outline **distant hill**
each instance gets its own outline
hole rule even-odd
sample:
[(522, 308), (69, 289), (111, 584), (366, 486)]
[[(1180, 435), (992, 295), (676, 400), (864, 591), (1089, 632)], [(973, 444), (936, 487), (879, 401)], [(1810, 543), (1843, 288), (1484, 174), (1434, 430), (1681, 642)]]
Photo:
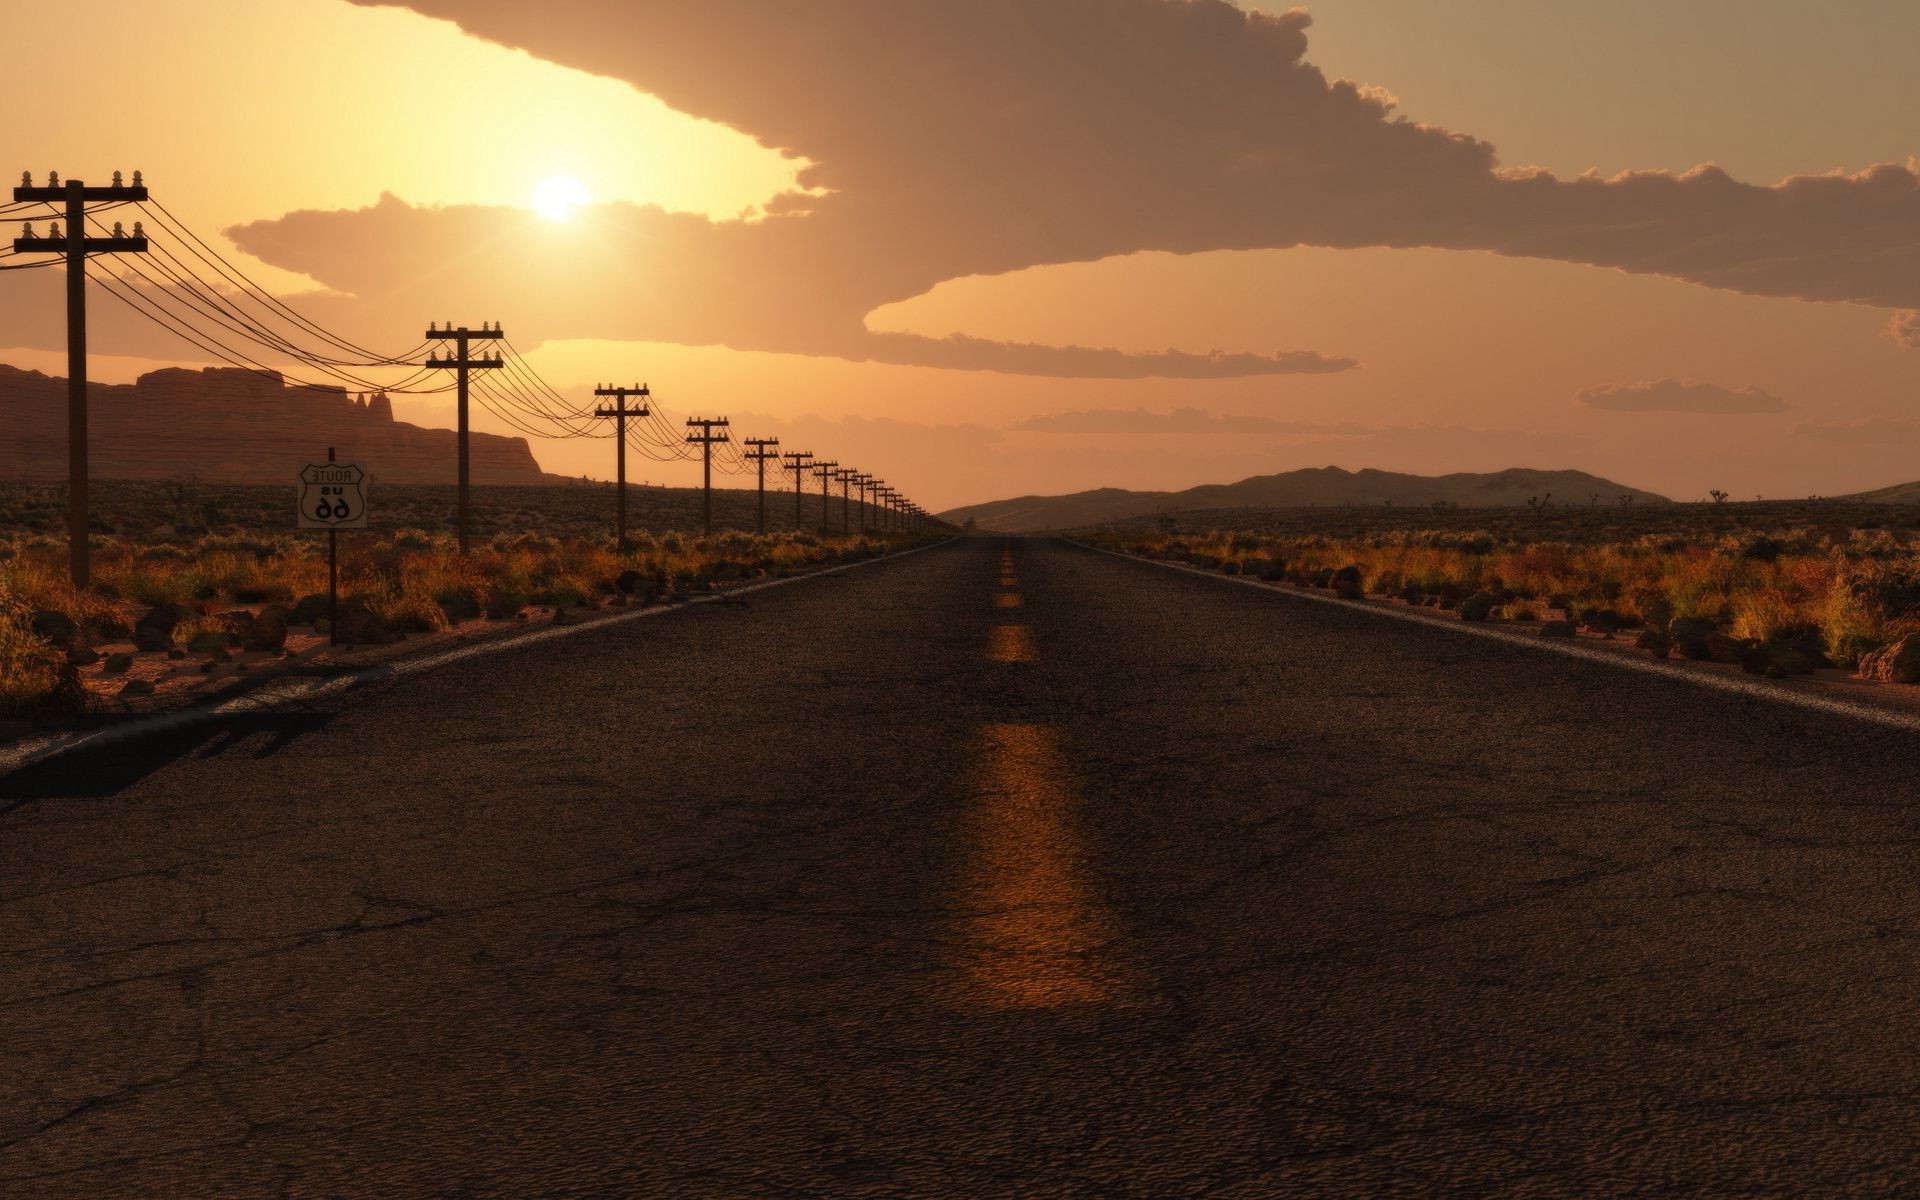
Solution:
[[(341, 461), (360, 463), (379, 483), (452, 483), (457, 471), (456, 432), (397, 421), (384, 392), (358, 398), (337, 387), (287, 386), (277, 373), (226, 368), (190, 369), (168, 368), (144, 374), (132, 385), (89, 384), (91, 471), (99, 479), (157, 480), (192, 477), (208, 483), (291, 483), (298, 469), (334, 447)], [(67, 469), (67, 380), (0, 364), (0, 481), (64, 481)], [(534, 484), (554, 481), (537, 465), (526, 439), (473, 432), (468, 446), (474, 483)]]
[(1249, 478), (1233, 484), (1205, 485), (1177, 492), (1147, 492), (1108, 488), (1057, 496), (1028, 496), (952, 509), (939, 516), (960, 525), (971, 518), (980, 529), (1007, 532), (1078, 528), (1162, 512), (1203, 509), (1394, 505), (1416, 507), (1444, 503), (1465, 507), (1524, 507), (1530, 498), (1551, 495), (1553, 503), (1587, 505), (1595, 492), (1607, 503), (1628, 494), (1638, 503), (1670, 503), (1667, 498), (1578, 471), (1515, 468), (1491, 473), (1458, 473), (1432, 477), (1367, 469), (1354, 472), (1331, 466)]
[(1838, 499), (1870, 503), (1899, 504), (1913, 504), (1920, 505), (1920, 481), (1915, 481), (1836, 498)]

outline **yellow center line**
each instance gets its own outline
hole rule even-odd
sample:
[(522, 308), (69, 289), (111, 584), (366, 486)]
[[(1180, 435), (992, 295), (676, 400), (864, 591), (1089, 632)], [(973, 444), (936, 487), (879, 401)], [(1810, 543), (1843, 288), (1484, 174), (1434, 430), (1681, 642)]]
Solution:
[(1000, 625), (992, 628), (987, 657), (992, 661), (1006, 663), (1023, 663), (1036, 661), (1038, 656), (1030, 627), (1018, 625)]
[(1000, 608), (1016, 608), (1023, 605), (1023, 597), (1017, 593), (1010, 593), (997, 594), (995, 600), (996, 606)]
[(961, 826), (967, 857), (956, 907), (960, 933), (961, 1001), (1006, 1008), (1041, 1008), (1093, 1003), (1111, 999), (1123, 989), (1119, 972), (1109, 963), (1119, 927), (1081, 867), (1088, 857), (1076, 823), (1077, 798), (1055, 729), (1037, 725), (991, 724), (982, 728), (977, 803)]

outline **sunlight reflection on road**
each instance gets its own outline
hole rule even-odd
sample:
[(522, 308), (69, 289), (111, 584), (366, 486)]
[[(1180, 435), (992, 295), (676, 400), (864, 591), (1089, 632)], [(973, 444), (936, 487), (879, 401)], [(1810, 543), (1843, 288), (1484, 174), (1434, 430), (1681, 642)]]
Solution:
[(1051, 1007), (1108, 1001), (1118, 989), (1118, 980), (1106, 963), (1107, 948), (1117, 936), (1114, 920), (1096, 896), (1082, 865), (1087, 856), (1075, 823), (1076, 796), (1053, 729), (1035, 725), (995, 724), (982, 728), (978, 804), (961, 829), (968, 856), (959, 899), (962, 965), (968, 982), (967, 999), (1000, 1007)]

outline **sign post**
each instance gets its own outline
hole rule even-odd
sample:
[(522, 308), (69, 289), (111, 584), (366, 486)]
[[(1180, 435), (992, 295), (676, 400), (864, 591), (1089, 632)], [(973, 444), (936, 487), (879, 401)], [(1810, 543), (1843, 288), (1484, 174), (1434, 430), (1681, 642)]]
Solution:
[(309, 464), (299, 474), (298, 526), (304, 529), (321, 527), (328, 531), (329, 567), (328, 612), (330, 645), (338, 645), (337, 554), (337, 534), (340, 529), (366, 529), (368, 524), (365, 492), (366, 474), (357, 464), (336, 464), (334, 448), (329, 447), (327, 464)]

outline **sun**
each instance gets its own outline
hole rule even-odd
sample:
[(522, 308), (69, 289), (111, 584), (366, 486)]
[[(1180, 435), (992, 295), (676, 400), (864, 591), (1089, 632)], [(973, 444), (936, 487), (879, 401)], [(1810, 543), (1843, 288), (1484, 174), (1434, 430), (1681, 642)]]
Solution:
[(543, 218), (554, 221), (564, 221), (569, 219), (574, 209), (590, 202), (590, 197), (584, 185), (576, 179), (564, 175), (548, 177), (535, 188), (532, 198), (532, 206)]

